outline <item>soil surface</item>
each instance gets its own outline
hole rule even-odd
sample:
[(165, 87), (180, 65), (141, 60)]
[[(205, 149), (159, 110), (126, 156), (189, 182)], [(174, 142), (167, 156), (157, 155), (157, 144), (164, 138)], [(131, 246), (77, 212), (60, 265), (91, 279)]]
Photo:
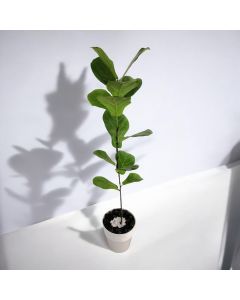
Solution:
[(118, 234), (123, 234), (128, 232), (134, 227), (135, 223), (135, 219), (133, 215), (128, 211), (124, 209), (123, 210), (123, 216), (126, 220), (126, 225), (120, 228), (116, 227), (113, 227), (110, 222), (115, 218), (117, 217), (121, 217), (121, 210), (119, 209), (113, 209), (105, 214), (103, 220), (103, 224), (106, 229), (113, 233)]

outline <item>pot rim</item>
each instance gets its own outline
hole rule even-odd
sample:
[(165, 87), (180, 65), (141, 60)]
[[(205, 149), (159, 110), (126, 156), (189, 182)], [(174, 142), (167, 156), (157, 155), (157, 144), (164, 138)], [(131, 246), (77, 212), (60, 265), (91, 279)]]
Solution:
[(130, 213), (133, 217), (135, 222), (133, 228), (127, 232), (123, 233), (114, 233), (108, 230), (105, 226), (103, 222), (105, 215), (106, 214), (116, 209), (121, 209), (119, 208), (114, 208), (110, 210), (105, 213), (102, 219), (103, 226), (105, 230), (114, 235), (118, 236), (122, 235), (126, 235), (130, 233), (132, 231), (133, 231), (136, 225), (136, 219), (134, 215), (129, 210), (125, 209), (122, 210), (129, 212), (127, 213)]

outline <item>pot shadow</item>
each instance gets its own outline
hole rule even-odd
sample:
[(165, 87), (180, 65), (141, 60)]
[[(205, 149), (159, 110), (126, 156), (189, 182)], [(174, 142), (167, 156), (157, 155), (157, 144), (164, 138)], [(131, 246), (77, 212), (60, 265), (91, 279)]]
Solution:
[(240, 142), (238, 142), (233, 148), (229, 154), (222, 161), (221, 165), (225, 165), (232, 170), (231, 171), (230, 183), (229, 187), (227, 208), (226, 213), (225, 219), (224, 230), (222, 240), (222, 251), (220, 260), (221, 262), (221, 269), (225, 270), (234, 269), (240, 269), (240, 261), (236, 259), (239, 254), (238, 254), (240, 246), (240, 168), (233, 168), (234, 166), (239, 164), (240, 158)]
[(107, 245), (106, 239), (104, 233), (103, 228), (96, 229), (94, 230), (84, 231), (71, 227), (67, 227), (67, 229), (72, 231), (78, 233), (79, 237), (80, 238), (85, 241), (96, 246), (106, 249), (109, 249)]
[(92, 205), (96, 203), (96, 198), (98, 199), (102, 196), (104, 192), (100, 189), (94, 186), (91, 190), (91, 196), (89, 200), (85, 209), (81, 210), (82, 214), (88, 219), (90, 226), (94, 228), (92, 230), (84, 231), (78, 228), (71, 227), (67, 227), (67, 230), (70, 230), (75, 232), (78, 233), (79, 237), (80, 238), (85, 241), (96, 246), (103, 248), (108, 249), (108, 248), (105, 236), (102, 225), (99, 218), (95, 213), (95, 207), (96, 206)]
[[(37, 138), (40, 146), (28, 149), (18, 145), (12, 146), (17, 152), (8, 159), (8, 164), (15, 173), (15, 177), (25, 178), (27, 189), (25, 194), (16, 193), (13, 189), (6, 187), (5, 190), (12, 198), (27, 206), (29, 210), (31, 224), (51, 218), (58, 207), (62, 205), (78, 183), (84, 183), (90, 180), (103, 165), (103, 162), (91, 163), (89, 166), (89, 161), (93, 157), (92, 152), (107, 140), (107, 134), (103, 134), (87, 142), (78, 136), (77, 132), (86, 120), (89, 113), (86, 108), (87, 104), (85, 96), (85, 85), (86, 69), (84, 69), (77, 80), (73, 81), (67, 76), (65, 65), (60, 62), (57, 80), (56, 89), (52, 92), (47, 94), (45, 98), (47, 105), (47, 111), (51, 119), (52, 125), (47, 139), (43, 139)], [(68, 185), (64, 187), (59, 187), (46, 192), (43, 191), (48, 183), (59, 176), (70, 179)], [(71, 157), (71, 161), (62, 166), (59, 165), (64, 158), (64, 154), (54, 148), (59, 142), (64, 143)], [(89, 200), (93, 199), (96, 191), (92, 190), (89, 193)], [(94, 198), (97, 203), (101, 195), (98, 195), (98, 199)]]

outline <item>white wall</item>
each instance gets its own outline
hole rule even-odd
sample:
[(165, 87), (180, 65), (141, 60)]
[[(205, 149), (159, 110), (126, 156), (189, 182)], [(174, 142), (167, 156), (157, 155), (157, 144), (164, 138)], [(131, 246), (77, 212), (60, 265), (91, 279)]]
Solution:
[(95, 55), (90, 46), (101, 46), (114, 61), (117, 71), (121, 74), (130, 60), (139, 48), (149, 46), (151, 50), (143, 55), (128, 74), (143, 78), (143, 85), (140, 91), (133, 97), (131, 106), (125, 110), (130, 123), (130, 133), (149, 128), (153, 130), (154, 136), (126, 141), (126, 149), (132, 152), (139, 160), (140, 167), (139, 172), (146, 180), (124, 188), (126, 193), (181, 176), (220, 165), (229, 161), (229, 153), (232, 160), (239, 158), (240, 154), (238, 143), (240, 139), (240, 31), (65, 31), (13, 32), (0, 32), (0, 83), (1, 116), (0, 120), (1, 152), (1, 232), (7, 232), (99, 201), (108, 199), (116, 195), (114, 191), (103, 192), (92, 186), (91, 180), (94, 175), (103, 175), (114, 181), (115, 174), (110, 165), (102, 163), (91, 154), (94, 149), (112, 150), (101, 119), (102, 111), (87, 104), (86, 94), (93, 89), (101, 86), (91, 72), (89, 65)]

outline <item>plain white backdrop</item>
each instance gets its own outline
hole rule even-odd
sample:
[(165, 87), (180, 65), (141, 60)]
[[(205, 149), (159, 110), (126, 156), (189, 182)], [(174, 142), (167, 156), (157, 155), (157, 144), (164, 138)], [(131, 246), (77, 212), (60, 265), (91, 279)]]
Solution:
[(211, 168), (229, 162), (229, 155), (234, 148), (234, 159), (238, 159), (238, 143), (240, 139), (240, 105), (239, 98), (240, 88), (238, 82), (240, 75), (240, 33), (235, 31), (35, 31), (0, 32), (0, 46), (1, 114), (0, 125), (1, 137), (1, 232), (8, 232), (33, 223), (104, 200), (114, 197), (116, 192), (103, 192), (92, 187), (91, 178), (96, 175), (103, 175), (114, 181), (115, 175), (110, 165), (102, 163), (90, 153), (96, 149), (112, 150), (101, 119), (102, 111), (87, 104), (86, 95), (91, 90), (102, 86), (94, 77), (88, 65), (95, 56), (90, 46), (101, 46), (114, 61), (117, 72), (121, 75), (130, 60), (140, 47), (150, 47), (151, 51), (144, 53), (128, 74), (143, 79), (143, 85), (140, 91), (133, 97), (131, 106), (125, 110), (130, 123), (129, 134), (149, 128), (155, 133), (150, 137), (128, 140), (124, 148), (135, 155), (140, 165), (139, 174), (145, 179), (140, 183), (126, 187), (124, 193), (128, 193), (175, 178)]

